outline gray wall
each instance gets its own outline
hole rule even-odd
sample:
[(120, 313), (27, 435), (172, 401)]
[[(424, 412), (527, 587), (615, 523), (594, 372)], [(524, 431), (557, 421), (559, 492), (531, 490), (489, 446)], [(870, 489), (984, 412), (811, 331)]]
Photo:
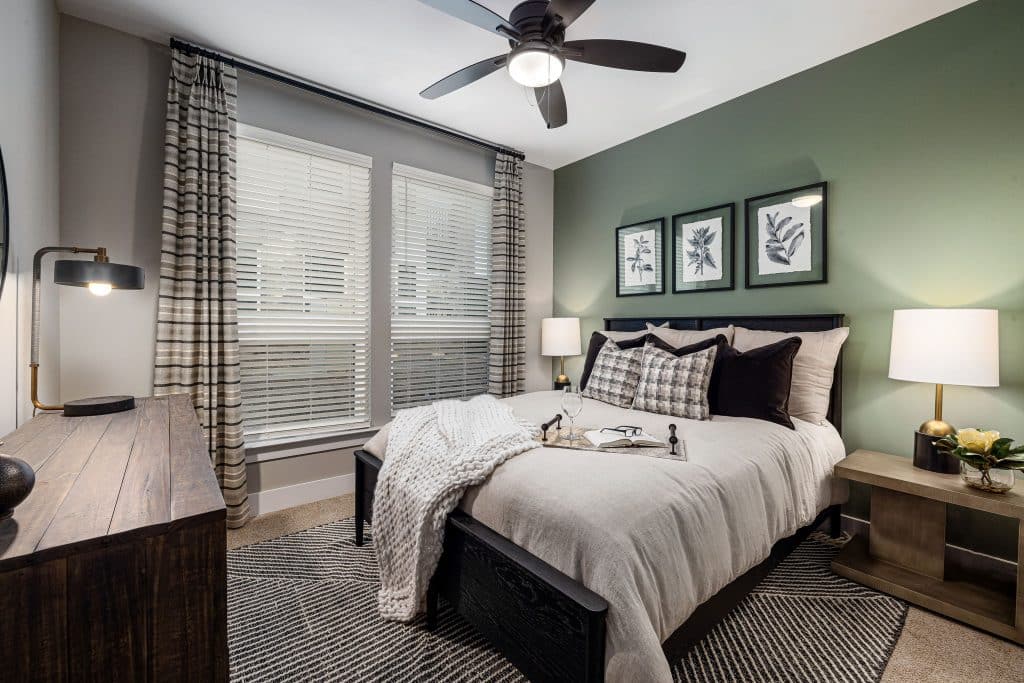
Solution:
[[(151, 393), (159, 255), (163, 124), (169, 56), (164, 46), (65, 15), (61, 27), (61, 133), (62, 189), (61, 234), (63, 241), (102, 244), (111, 250), (111, 257), (146, 267), (148, 287), (142, 292), (115, 292), (102, 301), (78, 289), (62, 292), (61, 331), (67, 342), (61, 347), (63, 398), (110, 393)], [(391, 164), (395, 161), (487, 184), (493, 180), (493, 154), (341, 105), (336, 102), (241, 73), (239, 88), (240, 122), (373, 156), (372, 249), (377, 255), (390, 252)], [(539, 356), (539, 319), (551, 314), (553, 172), (529, 164), (526, 171), (528, 340), (528, 389), (550, 386), (550, 364)], [(313, 445), (314, 453), (250, 464), (250, 485), (254, 492), (352, 472), (350, 449), (326, 451)], [(377, 267), (372, 274), (373, 333), (381, 340), (389, 319), (389, 268)], [(386, 389), (387, 353), (374, 353), (372, 372), (376, 379), (372, 410), (376, 424), (389, 420)]]
[[(0, 436), (31, 417), (28, 376), (32, 256), (38, 247), (58, 244), (58, 14), (50, 0), (9, 0), (4, 2), (0, 30), (0, 90), (3, 104), (0, 108), (0, 146), (3, 152), (8, 184), (11, 250), (7, 279), (0, 301)], [(42, 302), (41, 375), (40, 395), (45, 400), (57, 400), (59, 378), (59, 343), (57, 298), (51, 275), (50, 285), (44, 286)]]
[(112, 261), (142, 266), (146, 272), (145, 291), (116, 291), (101, 299), (80, 288), (61, 287), (61, 392), (64, 400), (100, 395), (127, 394), (142, 396), (152, 394), (156, 309), (160, 256), (164, 122), (169, 53), (149, 42), (62, 14), (60, 36), (61, 60), (60, 125), (61, 155), (61, 237), (64, 242), (84, 246), (106, 246)]

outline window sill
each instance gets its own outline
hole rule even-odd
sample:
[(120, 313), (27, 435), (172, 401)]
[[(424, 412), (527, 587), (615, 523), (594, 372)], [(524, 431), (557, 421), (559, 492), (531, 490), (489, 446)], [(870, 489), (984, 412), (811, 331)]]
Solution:
[(246, 447), (246, 463), (250, 464), (306, 455), (360, 446), (377, 433), (379, 426), (331, 434), (320, 434), (303, 437), (295, 436), (273, 441), (265, 441)]

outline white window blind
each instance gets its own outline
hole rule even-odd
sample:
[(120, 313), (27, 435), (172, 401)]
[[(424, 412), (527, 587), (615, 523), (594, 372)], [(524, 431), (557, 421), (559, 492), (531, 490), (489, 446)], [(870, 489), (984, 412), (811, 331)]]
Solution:
[(491, 187), (397, 164), (393, 165), (391, 289), (391, 412), (441, 399), (462, 398), (488, 391), (489, 299), (492, 205)]
[(254, 443), (293, 440), (297, 437), (345, 432), (370, 425), (370, 158), (283, 135), (239, 125), (237, 161), (238, 314), (244, 427), (247, 441)]

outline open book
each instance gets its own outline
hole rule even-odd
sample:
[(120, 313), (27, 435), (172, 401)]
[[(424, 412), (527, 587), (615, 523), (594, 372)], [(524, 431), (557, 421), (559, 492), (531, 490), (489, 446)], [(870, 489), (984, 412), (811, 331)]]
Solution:
[(601, 448), (607, 447), (614, 448), (635, 446), (640, 447), (663, 447), (667, 444), (645, 432), (632, 436), (625, 436), (624, 434), (611, 431), (591, 430), (584, 432), (584, 436), (593, 446)]

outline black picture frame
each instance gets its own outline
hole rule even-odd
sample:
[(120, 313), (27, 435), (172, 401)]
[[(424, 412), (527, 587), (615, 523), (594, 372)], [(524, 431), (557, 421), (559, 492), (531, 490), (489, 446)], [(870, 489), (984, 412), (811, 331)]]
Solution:
[[(728, 203), (676, 214), (672, 216), (672, 293), (694, 293), (735, 290), (735, 202)], [(715, 281), (708, 280), (691, 282), (689, 287), (685, 281), (681, 281), (680, 264), (686, 262), (681, 257), (686, 248), (681, 245), (683, 239), (682, 228), (685, 224), (713, 218), (722, 218), (722, 248), (721, 261), (722, 279)]]
[[(749, 289), (755, 288), (828, 283), (828, 245), (827, 241), (828, 183), (823, 181), (790, 189), (747, 198), (745, 202), (745, 287)], [(759, 269), (762, 265), (760, 250), (760, 226), (758, 222), (758, 211), (763, 208), (790, 203), (799, 196), (820, 193), (821, 201), (807, 208), (810, 225), (806, 234), (810, 236), (810, 246), (808, 250), (809, 269), (805, 271), (793, 271), (782, 273), (762, 273)], [(787, 249), (780, 247), (777, 253), (780, 257)], [(766, 261), (771, 260), (766, 246)], [(793, 257), (793, 253), (785, 253), (785, 258)], [(790, 239), (788, 245), (793, 245)]]
[[(658, 218), (621, 226), (615, 229), (615, 253), (616, 297), (640, 296), (661, 294), (665, 294), (665, 269), (664, 244), (665, 218)], [(625, 285), (623, 281), (626, 264), (628, 258), (624, 248), (624, 241), (627, 236), (648, 230), (655, 230), (655, 242), (652, 248), (652, 255), (651, 264), (654, 268), (655, 282), (643, 285)]]

